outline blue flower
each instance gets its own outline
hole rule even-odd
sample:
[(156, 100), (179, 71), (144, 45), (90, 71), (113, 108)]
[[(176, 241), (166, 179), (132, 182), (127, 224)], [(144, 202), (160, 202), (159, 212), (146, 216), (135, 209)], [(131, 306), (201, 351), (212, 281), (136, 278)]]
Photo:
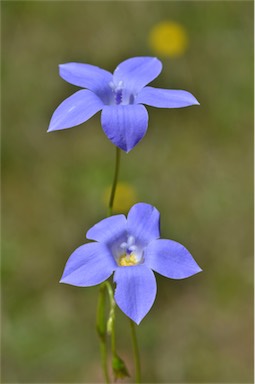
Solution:
[(86, 238), (96, 241), (81, 246), (74, 251), (67, 262), (60, 282), (81, 287), (93, 286), (101, 283), (110, 277), (114, 271), (114, 281), (117, 285), (115, 292), (115, 300), (120, 309), (138, 325), (152, 307), (156, 294), (156, 280), (153, 271), (171, 279), (181, 279), (189, 277), (201, 271), (200, 268), (186, 248), (182, 245), (172, 240), (159, 239), (160, 235), (159, 224), (160, 215), (158, 210), (149, 204), (137, 203), (130, 209), (127, 218), (123, 215), (115, 215), (102, 220), (91, 228), (87, 233)]
[(141, 104), (162, 108), (177, 108), (190, 106), (199, 104), (195, 97), (187, 91), (179, 90), (169, 90), (150, 87), (146, 85), (156, 78), (160, 73), (162, 69), (162, 64), (157, 58), (149, 57), (135, 57), (122, 62), (115, 70), (113, 74), (107, 71), (93, 65), (78, 63), (68, 63), (59, 65), (60, 75), (63, 79), (72, 84), (86, 89), (80, 90), (62, 102), (53, 114), (48, 131), (52, 131), (69, 128), (80, 124), (86, 121), (99, 111), (102, 110), (101, 121), (103, 130), (110, 141), (115, 145), (125, 151), (128, 152), (143, 138), (146, 132), (148, 124), (148, 114), (146, 108)]

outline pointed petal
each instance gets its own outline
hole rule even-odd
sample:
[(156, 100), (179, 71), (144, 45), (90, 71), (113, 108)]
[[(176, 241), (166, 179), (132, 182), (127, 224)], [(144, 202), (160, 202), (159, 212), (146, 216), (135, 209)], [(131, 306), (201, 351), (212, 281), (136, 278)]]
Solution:
[(116, 264), (111, 254), (106, 246), (102, 244), (96, 243), (89, 243), (81, 246), (75, 250), (69, 258), (66, 264), (63, 275), (60, 282), (76, 286), (82, 286), (80, 287), (91, 286), (96, 285), (108, 279), (113, 272), (116, 267)]
[(153, 272), (144, 265), (136, 265), (138, 266), (124, 267), (120, 267), (116, 269), (114, 276), (114, 282), (118, 284), (115, 291), (115, 300), (120, 309), (130, 318), (135, 322), (139, 324), (152, 307), (156, 296), (156, 280)]
[(124, 240), (126, 238), (127, 222), (125, 215), (115, 215), (102, 220), (89, 229), (86, 235), (87, 238), (93, 240), (103, 243), (107, 244), (111, 244), (116, 242), (124, 236)]
[(101, 100), (92, 92), (88, 90), (80, 90), (69, 97), (62, 102), (55, 111), (51, 119), (49, 127), (48, 132), (58, 130), (69, 128), (80, 124), (86, 121), (90, 118), (96, 113), (103, 108), (103, 104)]
[(128, 233), (135, 237), (136, 242), (142, 246), (146, 246), (149, 242), (160, 237), (160, 214), (158, 210), (150, 204), (142, 203), (136, 203), (130, 210), (127, 217), (127, 223)]
[(59, 65), (59, 73), (62, 78), (66, 81), (72, 84), (80, 87), (87, 88), (92, 91), (96, 93), (97, 95), (102, 96), (106, 93), (106, 94), (111, 93), (111, 89), (108, 83), (112, 82), (113, 76), (111, 73), (96, 66), (80, 63), (76, 63), (72, 62), (68, 63)]
[(189, 277), (197, 273), (202, 271), (187, 249), (179, 243), (171, 240), (159, 239), (161, 240), (156, 240), (150, 243), (144, 252), (144, 257), (146, 265), (150, 268), (162, 275), (169, 278), (176, 279), (181, 279)]
[(146, 132), (148, 124), (148, 115), (147, 111), (145, 107), (141, 105), (134, 105), (127, 105), (105, 106), (103, 109), (101, 119), (102, 126), (105, 133), (109, 140), (115, 145), (126, 152), (128, 152), (135, 147), (135, 146), (144, 136)]
[(146, 85), (156, 78), (160, 73), (162, 69), (162, 64), (157, 58), (153, 57), (135, 57), (124, 61), (118, 65), (113, 74), (113, 80), (116, 85), (121, 82), (123, 82), (123, 87), (130, 90), (130, 92), (138, 92)]
[(145, 87), (138, 94), (136, 99), (136, 103), (146, 104), (147, 105), (160, 108), (178, 108), (185, 107), (193, 105), (199, 105), (199, 103), (194, 96), (190, 93), (186, 91), (180, 90), (172, 90), (164, 89), (149, 87)]

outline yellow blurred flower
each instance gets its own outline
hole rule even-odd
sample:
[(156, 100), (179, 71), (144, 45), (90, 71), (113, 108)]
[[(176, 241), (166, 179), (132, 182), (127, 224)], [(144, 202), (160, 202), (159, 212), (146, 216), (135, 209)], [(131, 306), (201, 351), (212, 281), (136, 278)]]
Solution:
[(163, 21), (165, 22), (160, 22), (154, 26), (151, 30), (149, 34), (149, 44), (151, 48), (155, 53), (157, 55), (167, 56), (172, 57), (176, 57), (180, 56), (184, 54), (187, 48), (188, 42), (188, 38), (187, 33), (185, 29), (181, 24), (175, 22), (167, 21)]
[[(117, 185), (115, 195), (113, 209), (113, 213), (124, 213), (128, 212), (131, 207), (132, 206), (136, 203), (138, 202), (137, 194), (136, 191), (133, 186), (125, 182), (119, 182)], [(103, 199), (105, 206), (108, 206), (109, 201), (111, 192), (111, 186), (110, 186), (105, 190), (104, 194)]]

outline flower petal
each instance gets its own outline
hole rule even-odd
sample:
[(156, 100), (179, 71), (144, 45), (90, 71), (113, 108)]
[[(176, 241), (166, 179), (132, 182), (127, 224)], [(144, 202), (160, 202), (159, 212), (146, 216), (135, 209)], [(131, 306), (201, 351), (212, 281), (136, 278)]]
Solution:
[(117, 285), (115, 292), (115, 300), (120, 309), (130, 318), (135, 322), (139, 324), (152, 307), (156, 296), (156, 280), (153, 272), (144, 265), (137, 265), (139, 266), (122, 267), (117, 268), (114, 275), (114, 281)]
[(66, 81), (72, 84), (80, 87), (87, 88), (95, 93), (101, 97), (106, 93), (107, 94), (112, 92), (112, 91), (108, 83), (112, 82), (113, 76), (111, 73), (96, 66), (80, 63), (76, 63), (73, 62), (59, 65), (59, 73), (62, 78)]
[(86, 235), (87, 238), (93, 240), (98, 241), (102, 243), (108, 244), (108, 243), (112, 244), (112, 243), (116, 242), (124, 236), (124, 240), (126, 239), (127, 221), (125, 215), (115, 215), (102, 220), (89, 229)]
[(149, 87), (145, 87), (138, 94), (136, 99), (136, 103), (146, 104), (147, 105), (160, 108), (178, 108), (185, 107), (193, 105), (199, 105), (199, 103), (194, 96), (190, 93), (186, 91), (180, 90), (172, 90), (164, 89)]
[(118, 65), (113, 74), (113, 80), (116, 85), (123, 81), (123, 87), (130, 90), (132, 92), (138, 92), (146, 85), (156, 78), (160, 73), (162, 69), (162, 63), (155, 57), (135, 57), (126, 60)]
[(143, 138), (146, 132), (148, 124), (148, 115), (147, 111), (145, 107), (141, 105), (127, 105), (105, 106), (102, 112), (101, 121), (103, 129), (106, 135), (111, 142), (118, 147), (127, 152), (134, 148), (137, 143)]
[(60, 281), (62, 283), (83, 287), (96, 285), (108, 279), (113, 272), (116, 267), (116, 264), (111, 254), (106, 246), (102, 244), (96, 243), (89, 243), (81, 246), (75, 250), (69, 258), (66, 264), (63, 275)]
[(48, 132), (58, 130), (69, 128), (80, 124), (86, 121), (90, 118), (96, 113), (103, 108), (103, 102), (92, 92), (88, 90), (80, 90), (69, 97), (62, 102), (55, 111), (51, 119), (49, 127)]
[(136, 203), (130, 210), (127, 217), (127, 228), (130, 235), (134, 236), (136, 241), (142, 246), (146, 246), (149, 242), (160, 237), (160, 214), (158, 210), (150, 204), (142, 203)]
[(159, 239), (161, 240), (156, 240), (150, 243), (144, 252), (144, 257), (146, 265), (150, 268), (162, 275), (169, 278), (176, 279), (181, 279), (189, 277), (197, 273), (202, 271), (187, 249), (179, 243), (171, 240)]

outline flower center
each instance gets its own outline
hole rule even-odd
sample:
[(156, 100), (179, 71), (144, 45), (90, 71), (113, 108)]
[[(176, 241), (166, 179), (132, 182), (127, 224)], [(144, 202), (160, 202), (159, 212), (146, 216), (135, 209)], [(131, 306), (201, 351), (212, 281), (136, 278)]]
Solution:
[(112, 90), (112, 99), (110, 103), (110, 105), (123, 105), (134, 104), (134, 95), (129, 92), (128, 91), (124, 86), (124, 82), (123, 81), (119, 81), (117, 84), (112, 81), (109, 84), (109, 85)]
[(119, 266), (133, 266), (141, 263), (143, 260), (142, 261), (143, 252), (135, 243), (135, 239), (133, 236), (129, 236), (127, 240), (127, 242), (124, 242), (120, 244), (120, 255), (118, 258), (117, 262)]

